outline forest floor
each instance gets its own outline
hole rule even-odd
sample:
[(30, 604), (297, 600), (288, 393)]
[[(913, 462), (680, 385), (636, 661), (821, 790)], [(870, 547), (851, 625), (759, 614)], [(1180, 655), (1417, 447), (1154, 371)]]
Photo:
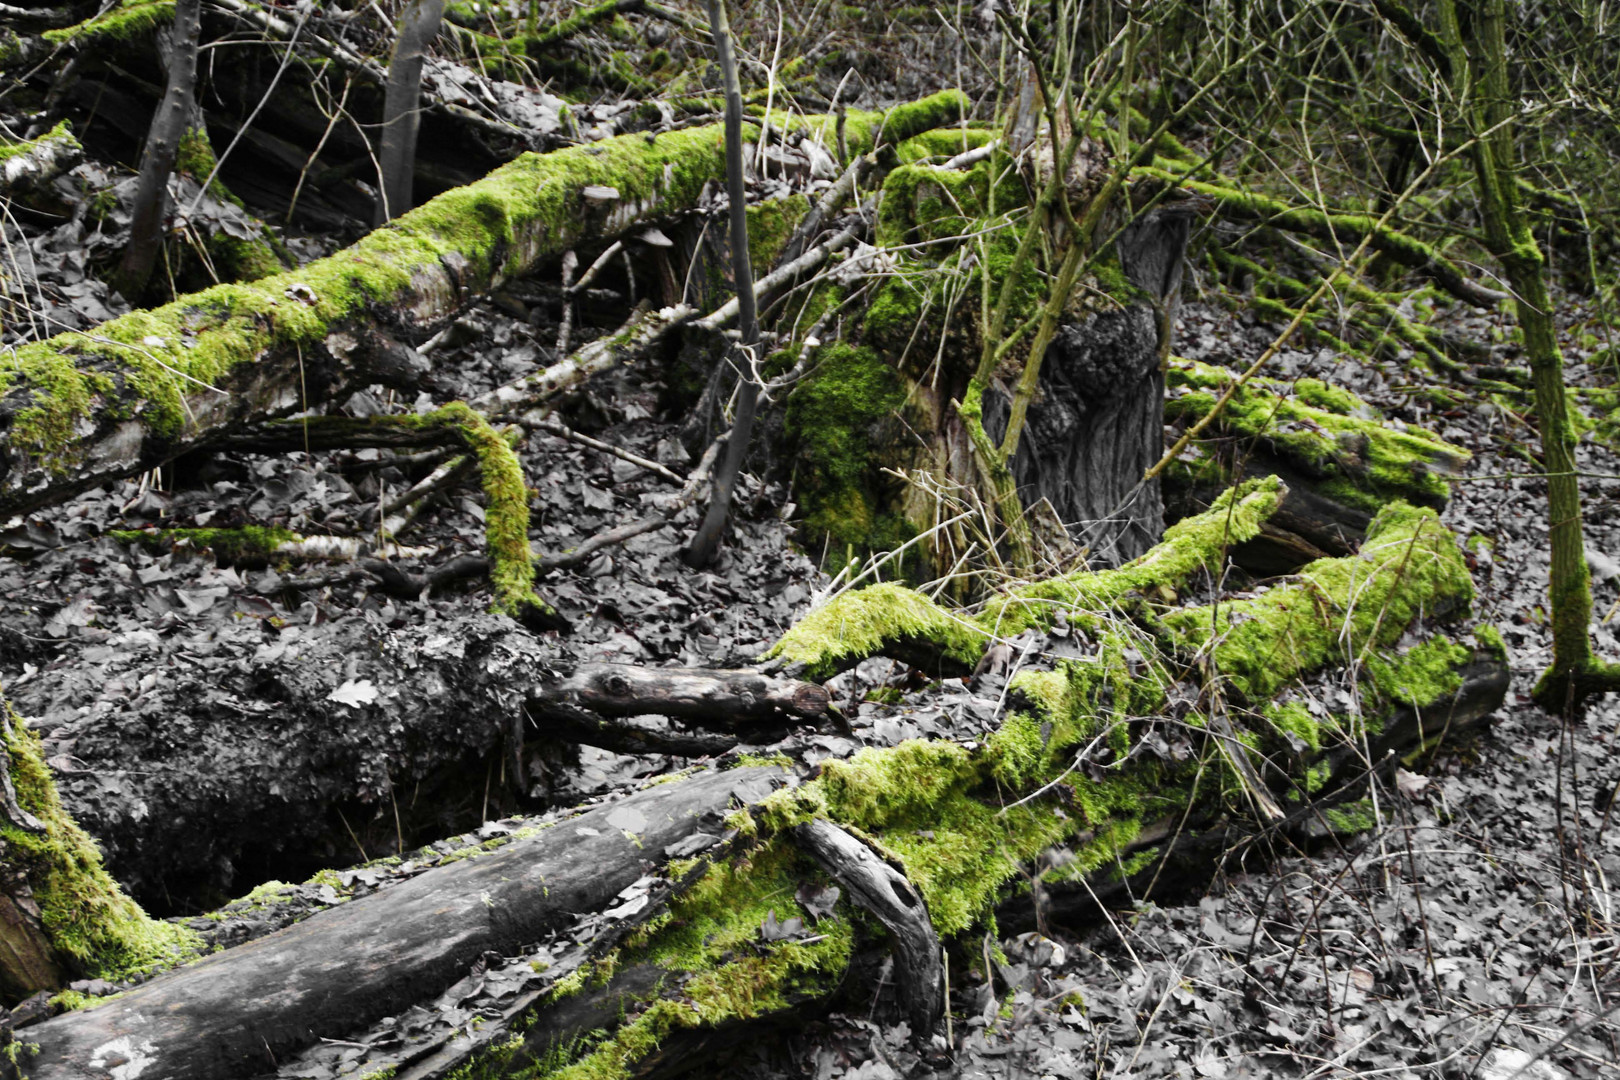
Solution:
[[(1535, 439), (1522, 414), (1484, 400), (1437, 412), (1407, 372), (1338, 362), (1330, 352), (1286, 350), (1269, 373), (1280, 378), (1314, 375), (1352, 389), (1394, 421), (1425, 427), (1474, 452), (1443, 519), (1468, 545), (1478, 591), (1474, 616), (1500, 629), (1510, 649), (1515, 683), (1488, 736), (1444, 750), (1376, 793), (1373, 828), (1312, 853), (1250, 844), (1207, 889), (1174, 882), (1175, 902), (1127, 904), (1090, 929), (1058, 928), (970, 945), (995, 975), (963, 974), (953, 980), (951, 1042), (918, 1057), (903, 1026), (879, 1023), (876, 994), (802, 1029), (740, 1049), (726, 1075), (764, 1078), (1267, 1076), (1613, 1076), (1620, 1067), (1620, 985), (1612, 966), (1620, 953), (1620, 824), (1608, 820), (1620, 768), (1609, 753), (1620, 704), (1605, 700), (1565, 725), (1529, 703), (1529, 689), (1547, 661), (1545, 483), (1533, 478)], [(365, 450), (354, 454), (219, 458), (92, 492), (3, 532), (0, 566), (0, 683), (44, 738), (67, 799), (93, 831), (96, 807), (118, 803), (120, 777), (75, 768), (75, 734), (92, 723), (148, 723), (139, 707), (143, 680), (255, 664), (337, 620), (401, 626), (485, 609), (479, 586), (414, 602), (389, 599), (363, 572), (344, 566), (221, 565), (210, 551), (114, 540), (108, 530), (271, 523), (305, 534), (355, 534), (406, 475)], [(745, 477), (730, 546), (713, 570), (694, 574), (677, 557), (698, 510), (540, 583), (575, 631), (551, 637), (558, 659), (714, 666), (752, 662), (827, 587), (815, 553), (796, 550), (786, 487)], [(322, 906), (390, 884), (516, 825), (500, 793), (475, 816), (492, 819), (459, 838), (418, 822), (428, 847), (313, 853), (321, 865), (369, 864), (305, 886), (271, 885), (223, 921), (200, 920), (200, 899), (146, 894), (141, 901), (227, 942), (255, 936)], [(531, 533), (541, 550), (562, 552), (606, 528), (635, 520), (675, 486), (634, 464), (542, 433), (521, 450), (538, 509)], [(435, 356), (433, 382), (414, 403), (361, 392), (345, 405), (355, 415), (466, 398), (547, 363), (555, 333), (547, 287), (529, 283), (467, 315), (467, 343)], [(879, 663), (834, 683), (851, 708), (854, 738), (803, 731), (778, 746), (803, 763), (921, 735), (980, 731), (997, 716), (1004, 679), (914, 689), (896, 706), (862, 700), (887, 671)], [(573, 427), (682, 472), (691, 463), (659, 373), (630, 368), (599, 379), (566, 413)], [(1620, 603), (1620, 460), (1605, 444), (1585, 438), (1580, 449), (1600, 619)], [(683, 762), (559, 748), (554, 766), (522, 780), (529, 795), (562, 807), (611, 794)], [(84, 271), (90, 239), (32, 230), (29, 240), (56, 316), (76, 326), (104, 317), (106, 295)], [(1180, 316), (1179, 353), (1242, 368), (1267, 345), (1275, 330), (1217, 305), (1189, 304)], [(434, 506), (409, 534), (426, 568), (481, 547), (483, 509), (470, 485)], [(1593, 315), (1572, 298), (1564, 316), (1572, 385), (1610, 377), (1585, 363)], [(243, 895), (290, 867), (234, 866), (230, 890)], [(1502, 327), (1483, 317), (1460, 317), (1459, 332), (1492, 341)], [(1596, 630), (1601, 654), (1620, 658), (1620, 620)], [(464, 1023), (477, 1005), (464, 999), (424, 1024)], [(1024, 663), (1039, 665), (1049, 642), (1035, 642)], [(341, 1075), (340, 1048), (325, 1069)]]

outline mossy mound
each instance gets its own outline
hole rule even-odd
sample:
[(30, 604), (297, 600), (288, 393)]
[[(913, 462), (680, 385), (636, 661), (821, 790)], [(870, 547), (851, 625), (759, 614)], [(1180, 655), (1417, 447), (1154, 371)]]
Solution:
[[(1369, 515), (1397, 499), (1439, 510), (1450, 496), (1446, 477), (1457, 473), (1470, 457), (1467, 451), (1417, 429), (1395, 430), (1372, 407), (1348, 391), (1309, 377), (1290, 383), (1257, 376), (1238, 389), (1212, 425), (1167, 473), (1167, 484), (1213, 493), (1229, 483), (1236, 458), (1262, 458), (1255, 471), (1265, 471), (1265, 457), (1279, 461), (1310, 480), (1314, 491)], [(1166, 422), (1189, 427), (1206, 417), (1222, 393), (1238, 379), (1231, 371), (1200, 362), (1174, 358), (1167, 373)]]

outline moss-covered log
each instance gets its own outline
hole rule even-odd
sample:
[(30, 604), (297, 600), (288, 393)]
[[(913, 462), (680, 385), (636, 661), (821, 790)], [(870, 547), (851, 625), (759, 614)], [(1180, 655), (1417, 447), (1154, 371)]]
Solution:
[(70, 130), (67, 122), (63, 121), (48, 133), (36, 139), (9, 145), (0, 145), (0, 196), (26, 199), (29, 194), (42, 188), (55, 178), (78, 164), (83, 158), (82, 147)]
[[(1283, 478), (1288, 494), (1257, 536), (1238, 553), (1241, 562), (1266, 572), (1300, 562), (1295, 553), (1341, 555), (1355, 549), (1379, 509), (1396, 499), (1436, 509), (1444, 508), (1449, 492), (1446, 477), (1456, 474), (1469, 458), (1467, 452), (1418, 429), (1394, 430), (1372, 407), (1341, 388), (1308, 378), (1286, 383), (1258, 377), (1243, 385), (1201, 439), (1191, 444), (1166, 472), (1166, 500), (1177, 514), (1197, 513), (1233, 482), (1248, 477), (1271, 475)], [(1234, 373), (1210, 365), (1174, 358), (1167, 374), (1166, 421), (1187, 428), (1205, 417), (1224, 388), (1236, 380)]]
[[(1317, 799), (1350, 797), (1371, 766), (1364, 748), (1410, 754), (1489, 713), (1506, 689), (1504, 652), (1491, 634), (1450, 629), (1467, 611), (1472, 585), (1455, 542), (1431, 510), (1394, 502), (1373, 519), (1357, 554), (1313, 562), (1284, 580), (1234, 593), (1216, 592), (1228, 552), (1258, 535), (1286, 496), (1274, 477), (1223, 494), (1206, 513), (1177, 524), (1148, 555), (1115, 570), (1069, 574), (999, 594), (975, 611), (952, 610), (894, 584), (843, 594), (802, 620), (774, 649), (778, 660), (824, 676), (871, 655), (902, 655), (943, 671), (966, 671), (996, 642), (1018, 634), (1068, 658), (1036, 662), (1010, 679), (1007, 712), (988, 736), (979, 727), (824, 762), (814, 774), (778, 771), (784, 788), (726, 819), (741, 848), (709, 865), (691, 860), (694, 848), (645, 844), (625, 857), (639, 875), (646, 858), (674, 888), (666, 907), (634, 901), (642, 924), (598, 951), (595, 962), (508, 1000), (472, 1042), (409, 1044), (333, 1024), (309, 1032), (369, 1047), (363, 1065), (408, 1076), (528, 1075), (549, 1069), (579, 1080), (629, 1076), (738, 1026), (835, 999), (853, 971), (870, 972), (888, 944), (852, 911), (795, 841), (796, 827), (814, 819), (832, 822), (900, 869), (947, 943), (973, 930), (1032, 868), (1041, 889), (1055, 898), (1083, 880), (1096, 891), (1121, 878), (1141, 883), (1218, 853), (1214, 843), (1269, 826), (1253, 809), (1262, 797), (1285, 809), (1284, 827), (1357, 828), (1360, 812), (1324, 809)], [(50, 1076), (58, 1061), (85, 1062), (85, 1044), (113, 1039), (145, 1001), (192, 1001), (171, 986), (207, 986), (198, 972), (246, 972), (267, 963), (257, 985), (320, 982), (291, 960), (323, 925), (359, 925), (340, 910), (266, 940), (252, 953), (222, 956), (79, 1016), (37, 1027), (42, 1054), (27, 1066), (31, 1076)], [(207, 1046), (184, 1053), (218, 1054), (215, 1027), (187, 1004), (146, 1054), (171, 1054), (192, 1038)], [(463, 1000), (465, 963), (436, 956), (417, 990)], [(318, 972), (374, 966), (323, 952), (311, 963)], [(472, 666), (513, 679), (519, 664), (480, 660), (469, 651)], [(422, 664), (443, 671), (429, 640), (408, 636)], [(285, 994), (254, 1014), (249, 1027), (272, 1026)], [(320, 947), (370, 948), (340, 935)], [(1318, 692), (1351, 679), (1355, 695)], [(426, 877), (410, 895), (435, 891)]]
[[(29, 1030), (26, 1050), (4, 1074), (40, 1080), (105, 1080), (142, 1075), (178, 1080), (215, 1080), (273, 1071), (292, 1054), (324, 1038), (334, 1038), (452, 987), (485, 954), (508, 955), (574, 923), (576, 913), (600, 911), (642, 875), (640, 853), (660, 853), (677, 844), (698, 852), (718, 839), (734, 802), (756, 803), (772, 790), (780, 769), (758, 767), (711, 773), (658, 786), (404, 884), (343, 906), (136, 988), (114, 1000), (48, 1021)], [(575, 968), (539, 969), (552, 984), (585, 974)]]
[(0, 742), (4, 746), (0, 843), (0, 998), (8, 1006), (39, 991), (58, 992), (69, 978), (97, 978), (116, 982), (196, 956), (200, 944), (195, 935), (176, 926), (151, 919), (128, 898), (104, 868), (99, 849), (61, 804), (40, 740), (13, 711), (10, 702), (0, 698)]
[[(717, 126), (646, 136), (627, 136), (544, 155), (527, 155), (474, 184), (446, 193), (332, 257), (249, 284), (221, 286), (109, 322), (91, 334), (67, 335), (18, 348), (0, 380), (0, 515), (51, 503), (99, 482), (152, 467), (243, 423), (318, 404), (344, 388), (372, 381), (367, 353), (346, 347), (381, 324), (411, 333), (451, 314), (465, 301), (586, 240), (614, 238), (636, 222), (690, 208), (723, 165)], [(881, 113), (852, 114), (845, 122), (846, 138), (864, 150), (879, 136), (893, 140), (955, 120), (966, 104), (961, 94), (947, 93)], [(581, 198), (585, 186), (612, 188), (617, 196), (605, 209)], [(829, 130), (832, 120), (796, 121)]]

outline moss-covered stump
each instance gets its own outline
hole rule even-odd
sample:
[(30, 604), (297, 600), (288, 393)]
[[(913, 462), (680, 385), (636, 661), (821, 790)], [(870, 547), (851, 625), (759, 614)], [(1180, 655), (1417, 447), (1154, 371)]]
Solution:
[[(478, 182), (446, 193), (327, 259), (247, 284), (223, 285), (106, 323), (93, 334), (66, 335), (18, 348), (0, 379), (0, 516), (45, 505), (109, 479), (152, 467), (243, 423), (318, 404), (346, 387), (373, 381), (376, 356), (353, 346), (381, 326), (408, 335), (451, 314), (467, 300), (584, 241), (614, 238), (639, 221), (690, 209), (723, 166), (721, 131), (715, 125), (652, 136), (626, 136), (543, 155), (528, 154)], [(958, 118), (966, 102), (960, 93), (945, 93), (881, 113), (849, 114), (843, 128), (852, 148), (867, 150), (877, 138), (902, 138)], [(782, 120), (832, 136), (832, 118)], [(615, 200), (587, 203), (580, 193), (588, 186), (614, 189)]]
[(0, 1003), (9, 1006), (36, 992), (60, 990), (70, 978), (98, 978), (116, 982), (196, 956), (200, 944), (193, 933), (149, 918), (120, 888), (105, 869), (97, 846), (63, 808), (38, 735), (29, 731), (8, 700), (0, 699), (0, 739), (5, 746), (4, 807), (0, 807), (0, 941)]
[[(1139, 482), (1160, 451), (1162, 384), (1160, 369), (1187, 231), (1181, 215), (1151, 210), (1125, 243), (1103, 246), (1054, 309), (1057, 324), (1042, 348), (1033, 391), (1020, 381), (1063, 261), (1015, 163), (990, 145), (994, 132), (972, 128), (926, 133), (898, 147), (900, 162), (884, 178), (875, 236), (882, 255), (866, 254), (858, 267), (876, 275), (858, 330), (818, 356), (816, 371), (788, 402), (787, 431), (796, 462), (796, 498), (805, 509), (805, 547), (845, 558), (847, 552), (891, 548), (941, 521), (940, 492), (947, 504), (977, 484), (974, 426), (999, 448), (1018, 414), (1020, 435), (1005, 467), (1023, 505), (1069, 526), (1072, 539), (1100, 562), (1117, 563), (1145, 552), (1164, 524), (1157, 484)], [(917, 549), (939, 573), (949, 569), (964, 547), (951, 535), (936, 534)], [(950, 163), (967, 150), (980, 153), (964, 168)]]
[[(1310, 377), (1288, 382), (1257, 377), (1240, 388), (1200, 439), (1193, 442), (1164, 474), (1166, 500), (1173, 517), (1199, 512), (1230, 484), (1247, 477), (1274, 475), (1284, 480), (1289, 495), (1255, 538), (1238, 552), (1239, 562), (1260, 572), (1281, 572), (1312, 557), (1347, 554), (1359, 543), (1379, 509), (1396, 500), (1442, 510), (1450, 494), (1446, 477), (1457, 474), (1469, 453), (1419, 429), (1396, 429), (1368, 404), (1346, 390)], [(1174, 358), (1167, 373), (1166, 422), (1186, 428), (1204, 419), (1224, 389), (1238, 379), (1234, 373), (1205, 363)]]

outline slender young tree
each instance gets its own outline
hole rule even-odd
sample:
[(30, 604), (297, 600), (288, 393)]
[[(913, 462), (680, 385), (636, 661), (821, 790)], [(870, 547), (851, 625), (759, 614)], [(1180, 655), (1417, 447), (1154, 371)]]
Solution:
[(174, 168), (179, 147), (192, 115), (195, 91), (201, 0), (177, 0), (168, 51), (168, 84), (154, 115), (141, 161), (129, 241), (113, 280), (115, 288), (134, 303), (145, 291), (161, 247), (168, 204), (167, 193), (168, 180)]
[(1446, 52), (1453, 91), (1462, 103), (1470, 134), (1486, 241), (1510, 285), (1532, 375), (1535, 407), (1547, 475), (1550, 549), (1549, 601), (1552, 613), (1553, 661), (1536, 686), (1535, 699), (1551, 712), (1578, 707), (1586, 697), (1620, 689), (1620, 665), (1601, 662), (1593, 654), (1590, 636), (1591, 608), (1590, 570), (1584, 553), (1581, 499), (1575, 454), (1577, 435), (1570, 417), (1560, 351), (1545, 272), (1545, 257), (1526, 220), (1516, 179), (1515, 105), (1508, 74), (1505, 0), (1483, 0), (1470, 6), (1466, 39), (1456, 0), (1439, 0), (1440, 40)]
[(696, 568), (713, 562), (725, 525), (734, 488), (748, 450), (760, 393), (753, 361), (759, 338), (756, 304), (748, 241), (742, 137), (742, 104), (735, 54), (724, 0), (708, 0), (711, 29), (724, 81), (727, 176), (730, 222), (730, 241), (741, 337), (730, 355), (738, 357), (741, 385), (733, 429), (721, 463), (714, 476), (711, 503), (686, 552), (685, 561)]
[(438, 35), (445, 7), (444, 0), (411, 0), (400, 13), (395, 45), (390, 64), (386, 89), (380, 154), (381, 194), (375, 213), (375, 224), (380, 225), (412, 208), (414, 163), (419, 126), (421, 77), (426, 53)]

